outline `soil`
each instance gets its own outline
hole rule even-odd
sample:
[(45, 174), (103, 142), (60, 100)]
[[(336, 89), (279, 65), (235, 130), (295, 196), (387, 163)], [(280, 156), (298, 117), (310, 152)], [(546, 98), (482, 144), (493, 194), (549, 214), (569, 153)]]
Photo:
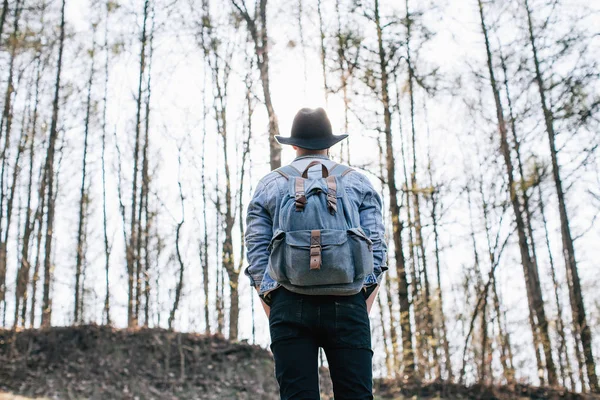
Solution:
[[(87, 325), (83, 326), (18, 331), (0, 330), (0, 400), (61, 399), (110, 399), (169, 400), (173, 399), (232, 400), (279, 400), (277, 383), (274, 378), (274, 366), (270, 352), (260, 347), (242, 342), (231, 342), (219, 335), (206, 335), (173, 332), (161, 329), (122, 330), (104, 326)], [(376, 380), (373, 385), (376, 400), (430, 399), (600, 399), (564, 391), (523, 385), (490, 387), (482, 386), (464, 386), (439, 382), (417, 385), (391, 380)], [(333, 400), (331, 383), (327, 369), (321, 368), (322, 400)]]

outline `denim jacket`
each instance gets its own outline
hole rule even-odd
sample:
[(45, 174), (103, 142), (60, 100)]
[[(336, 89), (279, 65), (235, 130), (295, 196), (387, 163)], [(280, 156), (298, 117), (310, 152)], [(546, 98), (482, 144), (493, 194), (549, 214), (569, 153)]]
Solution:
[[(287, 179), (277, 172), (272, 171), (261, 179), (256, 187), (254, 195), (249, 204), (247, 210), (245, 240), (247, 251), (248, 267), (243, 271), (249, 278), (252, 286), (257, 288), (260, 295), (265, 295), (278, 288), (280, 284), (271, 277), (267, 270), (269, 255), (268, 246), (277, 227), (280, 203), (287, 191)], [(387, 248), (385, 238), (385, 231), (382, 215), (382, 203), (381, 198), (366, 176), (357, 171), (353, 171), (345, 175), (344, 180), (347, 199), (352, 203), (359, 204), (360, 226), (373, 242), (374, 271), (365, 277), (364, 288), (381, 282), (383, 272), (388, 269), (386, 265), (386, 256)], [(330, 160), (325, 156), (312, 156), (297, 157), (292, 164), (298, 163), (307, 164), (305, 158)], [(314, 171), (311, 167), (309, 175)]]

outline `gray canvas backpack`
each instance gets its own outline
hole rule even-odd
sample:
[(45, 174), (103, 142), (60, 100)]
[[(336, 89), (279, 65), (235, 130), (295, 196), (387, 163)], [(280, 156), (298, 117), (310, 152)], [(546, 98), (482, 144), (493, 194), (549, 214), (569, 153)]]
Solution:
[[(274, 233), (269, 246), (270, 253), (268, 267), (269, 275), (287, 289), (298, 293), (316, 295), (350, 295), (358, 293), (362, 287), (365, 276), (373, 272), (373, 257), (372, 242), (359, 225), (360, 219), (358, 207), (346, 200), (344, 181), (344, 176), (353, 169), (336, 163), (329, 171), (320, 161), (312, 161), (302, 173), (290, 165), (275, 170), (287, 179), (288, 189), (280, 204), (279, 215), (279, 228)], [(308, 177), (308, 168), (320, 164), (322, 168), (322, 177), (314, 179)]]

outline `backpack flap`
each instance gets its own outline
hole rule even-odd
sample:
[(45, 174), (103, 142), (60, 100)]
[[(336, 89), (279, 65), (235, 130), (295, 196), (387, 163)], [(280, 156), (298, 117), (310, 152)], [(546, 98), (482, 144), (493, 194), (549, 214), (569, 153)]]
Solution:
[(343, 230), (328, 229), (324, 230), (302, 230), (285, 232), (285, 239), (281, 240), (272, 247), (269, 262), (269, 272), (271, 276), (281, 282), (287, 282), (299, 286), (313, 286), (352, 283), (355, 279), (355, 267), (353, 261), (352, 243), (347, 232)]

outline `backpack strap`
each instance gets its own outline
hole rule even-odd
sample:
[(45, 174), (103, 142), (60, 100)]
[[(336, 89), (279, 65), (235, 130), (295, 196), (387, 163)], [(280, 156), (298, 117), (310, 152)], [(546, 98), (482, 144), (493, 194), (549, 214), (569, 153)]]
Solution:
[(308, 178), (308, 170), (313, 166), (317, 165), (321, 165), (322, 167), (322, 177), (326, 179), (329, 175), (329, 171), (325, 165), (319, 161), (311, 161), (313, 162), (309, 163), (302, 173), (302, 177), (304, 178)]
[(305, 189), (304, 180), (307, 176), (308, 169), (315, 165), (322, 165), (322, 176), (325, 178), (328, 190), (327, 191), (327, 206), (330, 214), (334, 215), (337, 211), (337, 183), (334, 175), (331, 174), (335, 168), (341, 177), (354, 170), (352, 168), (341, 164), (334, 164), (329, 171), (326, 166), (319, 161), (313, 161), (301, 172), (291, 165), (282, 166), (274, 171), (277, 172), (288, 180), (292, 177), (294, 177), (295, 203), (296, 211), (303, 211), (307, 201), (305, 194)]
[(321, 247), (320, 230), (311, 230), (310, 245), (310, 270), (320, 269), (321, 265)]
[(335, 169), (337, 173), (336, 175), (344, 176), (353, 170), (352, 168), (341, 164), (335, 164), (329, 171), (330, 175), (326, 179), (328, 189), (327, 198), (327, 205), (330, 213), (333, 215), (337, 212), (337, 183), (335, 177), (332, 173)]
[(290, 165), (286, 165), (281, 167), (274, 170), (288, 180), (294, 177), (295, 193), (295, 201), (296, 211), (303, 211), (304, 208), (307, 201), (305, 194), (304, 180), (300, 171), (294, 167)]
[(354, 171), (354, 169), (348, 166), (340, 164), (335, 164), (329, 171), (329, 175), (333, 175), (333, 171), (336, 170), (336, 175), (344, 176), (348, 173), (352, 171)]
[(334, 176), (331, 175), (326, 178), (327, 188), (328, 188), (327, 195), (327, 204), (330, 214), (334, 215), (337, 211), (337, 183)]
[(288, 180), (290, 179), (290, 176), (301, 176), (301, 172), (297, 169), (291, 165), (286, 165), (273, 170), (278, 173)]
[(303, 211), (307, 200), (305, 195), (305, 191), (304, 180), (302, 177), (295, 177), (295, 201), (296, 211)]

